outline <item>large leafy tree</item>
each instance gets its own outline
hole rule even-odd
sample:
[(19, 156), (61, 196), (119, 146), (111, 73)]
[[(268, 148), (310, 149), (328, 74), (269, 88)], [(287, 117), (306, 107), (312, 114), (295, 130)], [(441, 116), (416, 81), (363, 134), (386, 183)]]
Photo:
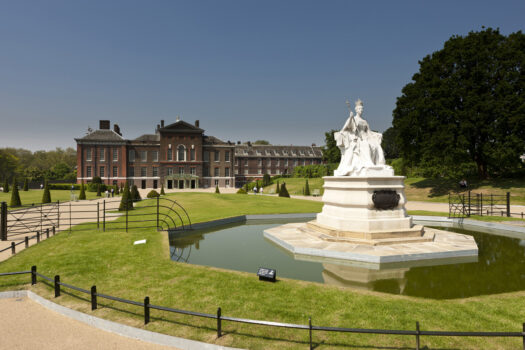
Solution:
[(519, 166), (519, 155), (525, 153), (525, 34), (519, 32), (504, 36), (497, 30), (488, 28), (478, 32), (471, 32), (466, 36), (452, 36), (444, 45), (443, 49), (425, 57), (419, 62), (421, 70), (413, 76), (413, 81), (404, 87), (394, 112), (393, 125), (397, 132), (397, 139), (403, 158), (415, 164), (442, 168), (445, 174), (469, 163), (474, 164), (480, 177), (512, 171)]
[(325, 145), (322, 149), (323, 153), (323, 160), (329, 163), (339, 163), (341, 158), (341, 154), (340, 150), (337, 145), (334, 136), (336, 130), (332, 130), (325, 133)]

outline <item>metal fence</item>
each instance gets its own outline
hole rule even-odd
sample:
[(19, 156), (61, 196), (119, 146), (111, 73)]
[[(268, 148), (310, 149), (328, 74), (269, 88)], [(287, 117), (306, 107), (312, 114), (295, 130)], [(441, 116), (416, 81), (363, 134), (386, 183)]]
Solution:
[(464, 193), (449, 193), (448, 201), (449, 205), (449, 217), (470, 217), (471, 215), (486, 216), (503, 216), (510, 217), (512, 216), (524, 218), (524, 212), (512, 212), (510, 202), (510, 191), (503, 195), (486, 194), (480, 193), (474, 193), (469, 191)]
[(54, 286), (54, 295), (56, 299), (61, 296), (61, 287), (68, 288), (86, 294), (90, 295), (91, 306), (91, 310), (96, 310), (98, 307), (98, 298), (102, 298), (114, 301), (137, 306), (143, 308), (144, 324), (148, 324), (151, 320), (150, 315), (151, 309), (156, 310), (193, 316), (197, 317), (213, 319), (217, 321), (216, 329), (218, 338), (222, 336), (222, 323), (225, 321), (263, 326), (297, 329), (308, 331), (308, 342), (310, 350), (314, 349), (313, 331), (371, 334), (393, 335), (410, 336), (415, 337), (416, 349), (420, 349), (422, 336), (474, 337), (509, 337), (522, 338), (523, 349), (525, 350), (525, 323), (522, 323), (522, 332), (495, 332), (473, 331), (427, 331), (421, 330), (419, 322), (415, 322), (415, 329), (411, 330), (375, 329), (314, 326), (310, 316), (308, 320), (308, 324), (295, 324), (231, 317), (222, 315), (222, 309), (218, 306), (216, 314), (203, 313), (179, 309), (152, 304), (148, 295), (144, 298), (143, 302), (125, 299), (105, 294), (98, 292), (95, 285), (88, 290), (62, 282), (59, 275), (56, 275), (52, 278), (39, 273), (36, 266), (32, 266), (31, 271), (24, 271), (0, 273), (0, 276), (8, 276), (24, 274), (31, 274), (31, 284), (36, 285), (38, 276), (50, 283)]
[[(17, 239), (29, 234), (42, 233), (47, 229), (71, 231), (74, 225), (89, 223), (96, 224), (96, 228), (103, 231), (110, 230), (122, 230), (152, 228), (159, 230), (174, 230), (191, 228), (191, 221), (185, 209), (177, 201), (163, 197), (158, 197), (154, 199), (148, 199), (134, 202), (134, 209), (118, 210), (122, 199), (114, 198), (86, 201), (73, 201), (62, 203), (58, 201), (48, 204), (28, 205), (11, 208), (4, 202), (0, 203), (0, 240)], [(93, 226), (81, 226), (75, 230), (92, 230)]]

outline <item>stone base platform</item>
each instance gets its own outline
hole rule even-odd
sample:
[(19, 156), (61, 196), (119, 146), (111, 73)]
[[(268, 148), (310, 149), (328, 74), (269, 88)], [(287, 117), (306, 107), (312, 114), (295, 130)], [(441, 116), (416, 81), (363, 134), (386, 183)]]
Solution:
[[(415, 241), (406, 241), (411, 237), (402, 237), (403, 242), (395, 244), (391, 242), (383, 244), (367, 244), (368, 240), (359, 241), (355, 239), (346, 241), (339, 239), (335, 241), (330, 241), (330, 235), (314, 229), (306, 223), (292, 223), (264, 230), (264, 236), (268, 239), (291, 253), (298, 258), (319, 257), (338, 261), (345, 260), (377, 264), (413, 261), (432, 259), (444, 259), (464, 257), (478, 257), (478, 248), (473, 237), (469, 236), (425, 227), (423, 237), (412, 237)], [(390, 241), (396, 238), (385, 238)], [(416, 241), (423, 238), (427, 241)]]

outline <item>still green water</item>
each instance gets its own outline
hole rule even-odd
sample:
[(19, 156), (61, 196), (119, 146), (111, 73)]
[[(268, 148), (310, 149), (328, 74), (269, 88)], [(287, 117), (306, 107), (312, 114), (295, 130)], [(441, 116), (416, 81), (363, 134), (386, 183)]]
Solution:
[(439, 260), (435, 266), (421, 266), (417, 267), (400, 264), (377, 267), (372, 269), (361, 266), (330, 262), (317, 262), (296, 260), (293, 256), (264, 238), (263, 230), (292, 221), (264, 221), (251, 221), (247, 223), (225, 226), (206, 231), (194, 231), (183, 237), (170, 236), (170, 249), (172, 260), (227, 269), (251, 272), (255, 275), (260, 266), (277, 269), (277, 278), (282, 277), (338, 285), (358, 289), (364, 289), (387, 293), (438, 299), (459, 298), (516, 291), (525, 289), (525, 240), (457, 229), (445, 229), (452, 231), (473, 236), (479, 248), (478, 261), (463, 262)]

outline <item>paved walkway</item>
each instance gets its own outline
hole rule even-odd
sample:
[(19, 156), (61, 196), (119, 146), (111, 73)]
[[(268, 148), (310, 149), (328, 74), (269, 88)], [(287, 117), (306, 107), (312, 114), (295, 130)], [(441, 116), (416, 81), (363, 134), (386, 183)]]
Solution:
[(2, 331), (0, 349), (33, 349), (46, 350), (69, 349), (81, 350), (102, 349), (158, 350), (177, 349), (173, 347), (163, 346), (125, 337), (98, 329), (45, 308), (27, 297), (22, 298), (0, 299), (0, 309), (2, 313), (0, 320), (0, 327)]

